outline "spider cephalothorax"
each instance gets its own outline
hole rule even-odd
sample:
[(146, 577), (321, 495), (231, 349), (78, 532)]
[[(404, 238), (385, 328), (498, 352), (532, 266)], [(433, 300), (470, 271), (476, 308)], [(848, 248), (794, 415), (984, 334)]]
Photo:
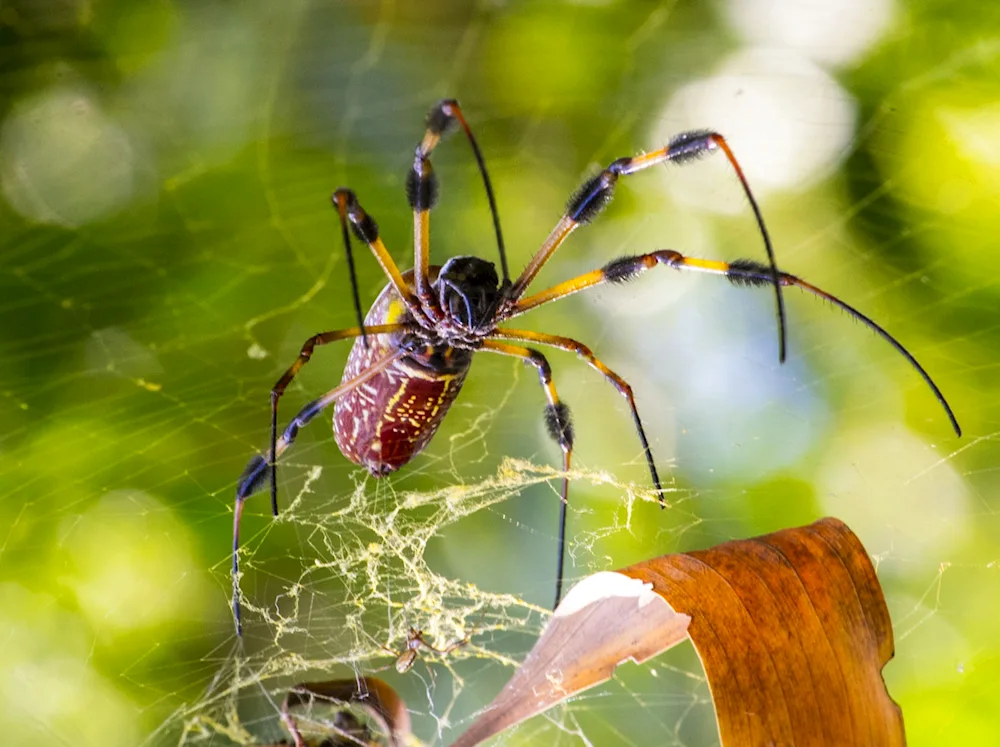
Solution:
[[(776, 295), (779, 335), (779, 361), (785, 358), (785, 324), (781, 287), (795, 286), (828, 300), (860, 320), (897, 349), (914, 366), (944, 408), (957, 434), (961, 432), (954, 415), (935, 383), (907, 350), (872, 320), (835, 297), (777, 267), (764, 221), (739, 165), (725, 138), (713, 131), (692, 131), (677, 136), (665, 147), (634, 157), (617, 159), (581, 187), (570, 199), (562, 216), (518, 278), (510, 278), (493, 191), (480, 150), (456, 101), (444, 100), (431, 110), (423, 138), (417, 146), (405, 188), (414, 217), (414, 269), (401, 273), (380, 238), (377, 225), (350, 189), (337, 189), (332, 198), (340, 217), (358, 324), (353, 328), (317, 334), (305, 342), (297, 359), (278, 381), (271, 392), (271, 438), (268, 453), (253, 458), (238, 481), (233, 544), (234, 612), (239, 632), (238, 529), (244, 501), (270, 479), (272, 511), (277, 514), (276, 458), (292, 444), (300, 428), (332, 404), (335, 440), (344, 455), (379, 477), (402, 467), (428, 444), (460, 391), (476, 350), (516, 357), (537, 370), (547, 401), (544, 414), (547, 430), (563, 452), (563, 473), (569, 472), (573, 445), (573, 431), (568, 407), (559, 399), (546, 357), (527, 343), (575, 353), (608, 380), (627, 401), (654, 487), (664, 505), (658, 473), (630, 386), (580, 342), (567, 337), (498, 326), (537, 307), (600, 284), (626, 282), (660, 265), (721, 275), (740, 287), (772, 287)], [(543, 266), (576, 228), (594, 219), (609, 203), (621, 178), (662, 163), (686, 164), (717, 149), (725, 155), (740, 181), (763, 238), (768, 264), (742, 258), (731, 263), (689, 257), (668, 248), (619, 258), (600, 268), (527, 296), (527, 290)], [(440, 191), (429, 158), (446, 130), (457, 123), (465, 131), (482, 176), (497, 239), (502, 276), (490, 262), (471, 256), (455, 257), (439, 267), (429, 265), (429, 215)], [(278, 400), (317, 345), (355, 338), (340, 385), (303, 408), (278, 439), (277, 430)], [(362, 320), (350, 240), (351, 233), (370, 249), (390, 281)], [(569, 478), (562, 479), (555, 601), (561, 597)]]
[(459, 334), (482, 337), (481, 330), (495, 326), (494, 314), (500, 299), (499, 279), (495, 267), (492, 263), (473, 256), (460, 256), (448, 260), (440, 270), (434, 283), (440, 308), (444, 316), (442, 323), (454, 327)]

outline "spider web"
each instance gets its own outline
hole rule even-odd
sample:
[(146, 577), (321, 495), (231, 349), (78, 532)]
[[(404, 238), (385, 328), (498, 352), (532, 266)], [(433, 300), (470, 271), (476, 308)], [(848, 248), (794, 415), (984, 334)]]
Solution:
[[(324, 416), (303, 431), (280, 465), (280, 517), (272, 519), (263, 495), (247, 502), (241, 559), (245, 641), (233, 643), (228, 554), (235, 477), (266, 440), (268, 390), (310, 334), (352, 324), (349, 288), (329, 192), (342, 183), (355, 189), (404, 269), (412, 243), (402, 181), (428, 107), (442, 96), (458, 96), (486, 155), (498, 196), (512, 268), (524, 266), (580, 180), (617, 157), (656, 147), (677, 132), (708, 126), (726, 133), (762, 204), (781, 266), (838, 295), (897, 334), (943, 388), (966, 431), (959, 441), (917, 375), (888, 347), (830, 306), (788, 289), (790, 360), (779, 367), (771, 296), (660, 269), (625, 287), (602, 288), (534, 312), (523, 326), (580, 338), (633, 385), (668, 492), (668, 511), (656, 507), (626, 406), (614, 390), (572, 356), (549, 354), (561, 396), (573, 407), (577, 435), (569, 525), (569, 577), (836, 515), (849, 523), (875, 557), (896, 627), (897, 658), (885, 671), (914, 743), (983, 743), (998, 729), (997, 562), (1000, 409), (996, 207), (1000, 120), (995, 104), (1000, 34), (995, 12), (973, 5), (774, 2), (607, 4), (298, 3), (3, 4), (0, 15), (5, 70), (0, 147), (0, 456), (1, 731), (13, 742), (212, 745), (268, 743), (283, 737), (278, 710), (286, 689), (300, 681), (376, 674), (401, 691), (423, 743), (448, 744), (499, 689), (544, 625), (553, 593), (559, 457), (541, 422), (542, 395), (533, 374), (503, 358), (478, 355), (464, 391), (427, 451), (394, 476), (376, 481), (340, 456)], [(539, 288), (628, 255), (668, 247), (699, 258), (763, 257), (750, 212), (724, 160), (718, 157), (624, 179), (608, 212), (570, 239), (536, 283)], [(709, 689), (692, 650), (681, 647), (645, 667), (623, 667), (612, 681), (499, 738), (499, 744), (715, 744)], [(465, 252), (496, 260), (484, 194), (466, 145), (456, 136), (433, 154), (443, 193), (431, 226), (434, 261)], [(339, 381), (348, 346), (319, 349), (282, 400), (283, 420)], [(392, 668), (412, 626), (437, 648), (470, 638), (445, 657), (425, 650), (405, 675)], [(386, 281), (366, 256), (358, 267), (363, 298), (370, 301)]]

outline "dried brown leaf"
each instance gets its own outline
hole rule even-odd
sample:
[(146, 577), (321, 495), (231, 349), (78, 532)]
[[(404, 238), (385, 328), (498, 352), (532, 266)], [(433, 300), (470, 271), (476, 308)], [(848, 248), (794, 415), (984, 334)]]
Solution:
[[(887, 693), (880, 671), (893, 654), (892, 628), (882, 593), (866, 550), (846, 525), (835, 519), (824, 519), (814, 524), (748, 540), (728, 542), (708, 550), (663, 556), (613, 573), (600, 573), (579, 583), (566, 597), (540, 639), (504, 689), (454, 745), (471, 746), (607, 678), (622, 660), (642, 661), (689, 635), (701, 659), (713, 694), (722, 742), (725, 747), (752, 745), (905, 745), (901, 711)], [(625, 576), (643, 586), (621, 584)]]
[(729, 542), (708, 550), (666, 556), (622, 570), (624, 574), (649, 583), (676, 608), (691, 613), (693, 620), (688, 632), (698, 652), (710, 684), (723, 745), (904, 745), (905, 741), (901, 711), (889, 696), (880, 672), (894, 653), (891, 620), (871, 561), (858, 538), (839, 520), (827, 518), (810, 525), (748, 540)]

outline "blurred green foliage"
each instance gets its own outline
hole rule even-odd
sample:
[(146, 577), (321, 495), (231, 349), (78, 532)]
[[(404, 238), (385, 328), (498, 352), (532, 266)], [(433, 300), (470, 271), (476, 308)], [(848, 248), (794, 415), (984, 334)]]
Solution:
[[(233, 486), (242, 466), (265, 443), (269, 387), (312, 332), (351, 324), (350, 295), (330, 192), (349, 183), (375, 218), (401, 267), (408, 268), (411, 230), (402, 184), (424, 115), (437, 98), (458, 96), (493, 171), (513, 268), (522, 268), (558, 216), (566, 197), (587, 173), (617, 157), (659, 146), (658, 134), (693, 127), (670, 106), (752, 43), (722, 2), (290, 2), (177, 0), (14, 0), (0, 5), (0, 729), (10, 743), (176, 744), (183, 717), (156, 731), (184, 703), (194, 712), (229, 659), (228, 554)], [(619, 493), (584, 482), (573, 489), (576, 575), (835, 514), (848, 521), (876, 557), (897, 628), (897, 659), (886, 669), (891, 694), (902, 704), (911, 744), (985, 743), (1000, 729), (1000, 15), (989, 3), (885, 3), (887, 22), (868, 47), (839, 64), (810, 63), (773, 76), (782, 86), (814, 74), (838, 90), (815, 85), (796, 98), (776, 99), (781, 126), (754, 139), (754, 116), (697, 125), (735, 133), (760, 191), (781, 266), (856, 304), (896, 334), (926, 366), (948, 396), (967, 434), (961, 441), (905, 362), (848, 319), (807, 298), (788, 292), (792, 361), (780, 370), (775, 361), (771, 300), (662, 270), (591, 299), (574, 298), (532, 316), (531, 328), (572, 335), (588, 343), (632, 383), (654, 438), (654, 451), (678, 493), (668, 513), (638, 503), (626, 531)], [(631, 178), (594, 227), (575, 234), (539, 281), (556, 281), (621, 256), (665, 246), (712, 258), (761, 257), (746, 205), (714, 211), (733, 179), (720, 160)], [(533, 376), (479, 356), (466, 391), (427, 455), (392, 479), (400, 490), (426, 490), (491, 476), (505, 454), (555, 465)], [(451, 527), (430, 551), (438, 570), (496, 591), (548, 605), (552, 582), (556, 500), (544, 485)], [(607, 691), (609, 702), (583, 699), (565, 724), (577, 723), (594, 743), (645, 743), (664, 732), (681, 745), (712, 739), (706, 689), (664, 695), (674, 687), (667, 675), (699, 676), (691, 653), (678, 652), (658, 675), (642, 671)], [(580, 464), (643, 484), (647, 478), (621, 399), (570, 357), (551, 355), (563, 397), (576, 407)], [(468, 147), (456, 139), (434, 153), (443, 199), (432, 217), (434, 258), (473, 253), (495, 260), (492, 231)], [(326, 466), (298, 519), (347, 493), (363, 478), (335, 449), (327, 424), (316, 421), (302, 436), (284, 471), (286, 506), (314, 464)], [(298, 573), (313, 549), (304, 527), (275, 526), (257, 545), (245, 588), (261, 601)], [(827, 166), (782, 185), (769, 165), (796, 134), (834, 151)], [(325, 351), (301, 375), (283, 406), (285, 416), (338, 381), (346, 349)], [(810, 90), (824, 106), (839, 96), (857, 113), (845, 141), (837, 147), (833, 120), (805, 121)], [(483, 706), (505, 670), (476, 670), (461, 717)], [(366, 256), (359, 267), (362, 298), (372, 299), (385, 280)], [(249, 504), (246, 537), (271, 526), (264, 499)], [(551, 744), (552, 724), (525, 731), (515, 742)], [(249, 732), (274, 736), (274, 711), (259, 713)], [(482, 437), (463, 450), (470, 424), (485, 420)], [(731, 83), (723, 101), (736, 106), (748, 88)], [(877, 13), (843, 2), (843, 15)]]

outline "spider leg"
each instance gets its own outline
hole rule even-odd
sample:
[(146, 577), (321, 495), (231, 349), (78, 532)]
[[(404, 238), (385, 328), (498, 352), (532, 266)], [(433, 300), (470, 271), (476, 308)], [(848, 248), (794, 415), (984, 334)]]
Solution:
[(364, 325), (364, 315), (361, 307), (356, 270), (354, 260), (347, 215), (347, 195), (339, 196), (336, 192), (333, 197), (334, 206), (338, 209), (338, 215), (341, 227), (342, 241), (344, 245), (346, 255), (354, 309), (357, 322), (366, 350), (368, 347), (367, 331)]
[[(540, 381), (549, 403), (545, 410), (545, 419), (548, 432), (561, 448), (563, 453), (563, 471), (567, 474), (570, 468), (573, 443), (573, 430), (568, 406), (561, 402), (552, 380), (551, 369), (545, 356), (536, 350), (488, 339), (483, 341), (481, 350), (497, 353), (520, 358), (537, 369)], [(563, 581), (565, 546), (565, 533), (567, 513), (569, 480), (565, 473), (562, 482), (559, 528), (557, 578), (556, 582), (555, 607), (560, 602)]]
[(571, 198), (563, 215), (525, 269), (515, 282), (508, 297), (513, 300), (520, 299), (538, 273), (564, 241), (578, 226), (594, 219), (611, 201), (618, 178), (667, 162), (682, 164), (688, 163), (717, 149), (722, 151), (734, 169), (753, 211), (766, 250), (772, 282), (775, 288), (779, 338), (779, 359), (782, 363), (786, 357), (785, 311), (775, 258), (770, 238), (761, 212), (741, 168), (725, 138), (721, 134), (707, 131), (693, 131), (678, 135), (666, 146), (647, 154), (617, 159), (596, 176), (584, 184)]
[[(316, 346), (364, 335), (366, 330), (362, 327), (321, 333), (309, 338), (303, 345), (297, 359), (281, 377), (272, 388), (270, 399), (271, 409), (270, 454), (275, 455), (280, 452), (276, 451), (278, 411), (278, 402), (288, 385), (303, 366), (309, 361)], [(270, 462), (271, 474), (271, 500), (272, 514), (276, 517), (278, 512), (277, 499), (276, 458), (272, 458)], [(373, 334), (383, 334), (403, 331), (406, 326), (399, 324), (372, 326), (367, 332)]]
[(589, 347), (571, 338), (529, 331), (506, 329), (496, 329), (493, 333), (493, 337), (524, 342), (532, 342), (549, 346), (575, 353), (582, 358), (593, 368), (603, 375), (607, 381), (613, 385), (626, 400), (630, 408), (634, 423), (650, 473), (654, 487), (658, 495), (661, 508), (666, 507), (662, 486), (636, 404), (631, 386), (619, 375), (605, 365), (601, 360), (596, 357)]
[[(379, 263), (383, 271), (412, 316), (419, 319), (424, 317), (417, 299), (381, 240), (376, 222), (358, 203), (355, 193), (347, 188), (338, 188), (333, 194), (331, 199), (339, 214), (349, 259), (349, 265), (353, 269), (353, 260), (351, 256), (350, 240), (347, 228), (348, 223), (355, 236), (369, 247)], [(356, 283), (352, 278), (352, 290), (354, 294), (354, 303), (359, 322), (359, 327), (363, 327)]]
[(447, 655), (459, 648), (468, 644), (471, 640), (471, 636), (467, 636), (463, 638), (452, 642), (443, 649), (439, 649), (434, 647), (430, 647), (433, 651), (441, 655)]
[[(287, 426), (280, 439), (272, 438), (272, 446), (265, 456), (258, 455), (251, 459), (238, 481), (234, 512), (232, 577), (233, 581), (233, 608), (238, 636), (242, 634), (241, 618), (239, 600), (239, 567), (238, 563), (239, 541), (239, 530), (244, 503), (249, 496), (259, 490), (269, 471), (274, 486), (273, 466), (277, 458), (294, 442), (299, 430), (340, 397), (376, 375), (406, 353), (402, 349), (380, 359), (356, 377), (342, 384), (305, 406)], [(300, 358), (281, 379), (290, 381), (294, 374), (305, 361)], [(353, 330), (356, 337), (359, 331)], [(373, 332), (379, 329), (373, 326)]]
[(423, 637), (423, 631), (412, 628), (408, 640), (408, 647), (415, 650), (420, 647), (439, 654), (447, 653), (431, 644)]
[(414, 212), (414, 274), (416, 293), (422, 304), (437, 318), (441, 317), (436, 300), (431, 293), (428, 274), (429, 260), (429, 213), (436, 202), (438, 194), (438, 183), (432, 168), (430, 158), (432, 152), (448, 129), (457, 122), (464, 132), (469, 142), (483, 181), (493, 221), (501, 264), (504, 286), (510, 283), (508, 267), (495, 197), (482, 154), (457, 101), (449, 99), (440, 102), (429, 112), (426, 122), (427, 128), (423, 138), (416, 148), (412, 167), (407, 177), (406, 188), (409, 203)]
[[(621, 257), (609, 263), (603, 268), (589, 272), (523, 299), (517, 303), (511, 316), (516, 316), (536, 307), (603, 283), (618, 283), (630, 280), (658, 265), (725, 276), (736, 286), (755, 287), (768, 286), (774, 282), (770, 267), (750, 259), (740, 259), (730, 263), (684, 256), (674, 250), (660, 250), (642, 255)], [(869, 317), (835, 296), (789, 273), (778, 272), (778, 283), (784, 286), (795, 286), (833, 304), (867, 326), (908, 361), (930, 389), (945, 412), (957, 436), (961, 436), (961, 428), (951, 407), (934, 381), (912, 354), (893, 336)]]
[(422, 630), (415, 629), (411, 625), (407, 640), (407, 649), (415, 651), (419, 648), (422, 647), (440, 655), (446, 655), (469, 642), (472, 638), (469, 636), (453, 642), (443, 649), (438, 648), (428, 642), (424, 636)]

